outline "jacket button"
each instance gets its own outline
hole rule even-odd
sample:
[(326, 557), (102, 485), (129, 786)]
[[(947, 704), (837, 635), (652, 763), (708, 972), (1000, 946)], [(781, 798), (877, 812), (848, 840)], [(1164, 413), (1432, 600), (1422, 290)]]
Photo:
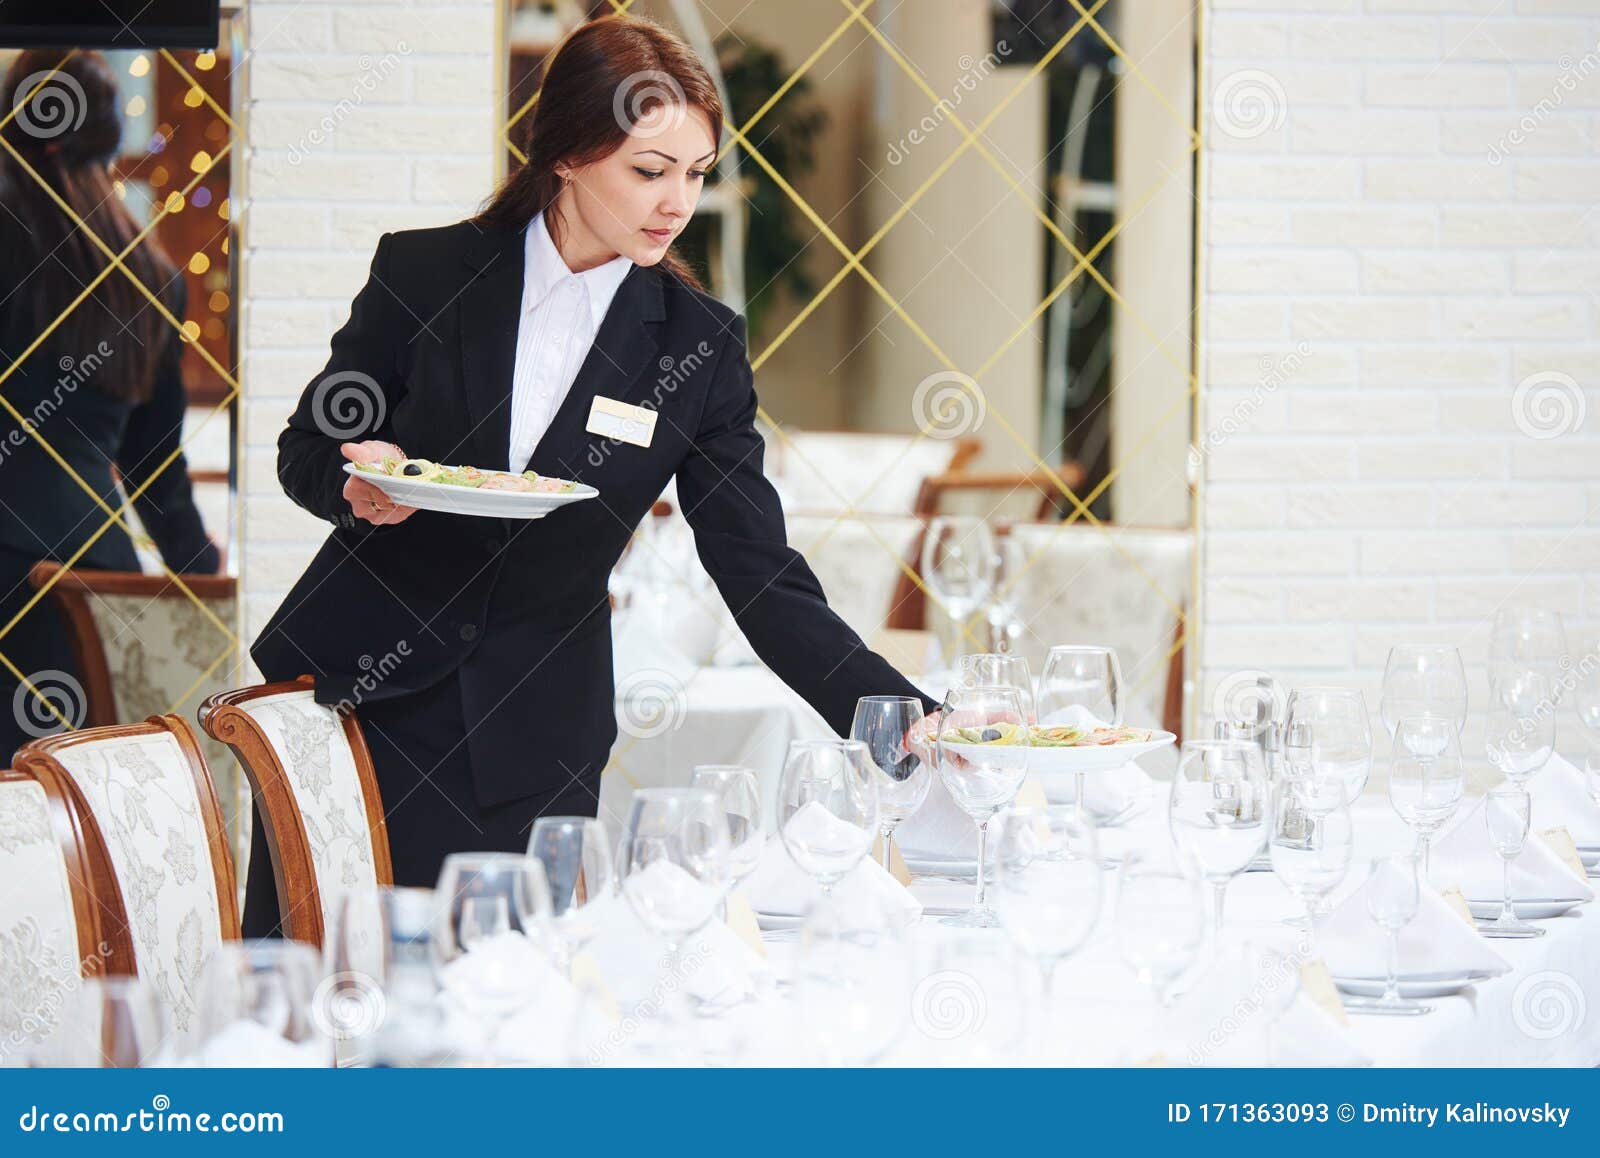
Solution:
[(470, 642), (476, 638), (478, 631), (477, 625), (468, 623), (462, 626), (459, 631), (460, 637), (463, 641)]

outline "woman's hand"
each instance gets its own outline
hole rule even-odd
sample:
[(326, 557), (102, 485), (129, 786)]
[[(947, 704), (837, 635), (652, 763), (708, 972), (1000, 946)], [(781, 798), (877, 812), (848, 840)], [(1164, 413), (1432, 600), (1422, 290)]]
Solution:
[[(415, 513), (415, 508), (394, 503), (380, 488), (352, 474), (348, 477), (343, 489), (343, 497), (350, 503), (352, 512), (358, 517), (378, 526), (398, 524)], [(371, 440), (343, 443), (339, 449), (346, 459), (359, 464), (376, 463), (387, 457), (405, 458), (403, 451), (392, 443)]]

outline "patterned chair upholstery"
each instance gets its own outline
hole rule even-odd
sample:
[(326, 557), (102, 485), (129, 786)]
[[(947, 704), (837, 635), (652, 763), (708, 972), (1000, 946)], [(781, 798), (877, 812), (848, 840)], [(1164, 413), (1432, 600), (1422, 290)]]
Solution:
[(181, 718), (168, 715), (142, 723), (89, 728), (32, 741), (17, 752), (17, 767), (61, 796), (81, 818), (90, 876), (100, 900), (102, 938), (108, 947), (111, 972), (137, 973), (154, 986), (181, 1033), (191, 1030), (198, 987), (205, 964), (222, 940), (240, 937), (235, 874), (214, 789), (192, 730)]
[(83, 977), (97, 976), (106, 969), (109, 947), (101, 941), (99, 908), (88, 875), (80, 828), (63, 800), (31, 777), (8, 769), (0, 771), (0, 1067), (24, 1064), (27, 1053), (57, 1024), (68, 997)]
[(279, 896), (284, 935), (321, 947), (344, 891), (392, 885), (393, 876), (382, 806), (368, 750), (355, 717), (314, 701), (310, 678), (262, 685), (215, 694), (200, 707), (199, 722), (210, 735), (231, 747), (244, 769), (260, 811)]
[(865, 640), (872, 640), (889, 622), (894, 598), (908, 566), (913, 566), (923, 524), (918, 518), (886, 516), (844, 517), (793, 514), (786, 519), (789, 544), (803, 553), (820, 581), (831, 607)]
[(1108, 644), (1116, 649), (1128, 692), (1124, 718), (1133, 726), (1168, 726), (1176, 722), (1173, 705), (1181, 705), (1181, 661), (1175, 649), (1180, 635), (1180, 610), (1187, 611), (1192, 580), (1193, 533), (1178, 529), (1024, 523), (1011, 526), (1009, 534), (1020, 547), (1024, 566), (1010, 596), (1015, 615), (1023, 628), (1013, 650), (1026, 657), (1036, 678), (1052, 644)]
[(945, 439), (904, 434), (884, 434), (847, 431), (786, 430), (769, 436), (766, 469), (781, 493), (787, 511), (825, 513), (843, 510), (847, 504), (863, 514), (913, 515), (923, 479), (961, 470), (981, 449), (981, 443), (974, 438)]
[[(87, 726), (140, 721), (169, 712), (188, 718), (205, 696), (219, 687), (233, 667), (235, 645), (219, 624), (236, 631), (236, 580), (230, 576), (186, 575), (182, 580), (194, 598), (164, 575), (72, 569), (57, 577), (61, 565), (47, 562), (36, 565), (29, 577), (35, 589), (47, 587), (68, 620), (74, 654), (84, 685)], [(228, 748), (206, 737), (199, 742), (225, 812), (234, 851), (241, 857), (247, 854), (248, 816), (237, 766)]]

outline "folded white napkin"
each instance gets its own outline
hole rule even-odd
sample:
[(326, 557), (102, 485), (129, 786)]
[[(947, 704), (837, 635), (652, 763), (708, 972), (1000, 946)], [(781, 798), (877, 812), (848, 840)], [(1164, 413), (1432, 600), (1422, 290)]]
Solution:
[(975, 862), (978, 830), (972, 817), (958, 806), (948, 792), (939, 776), (935, 773), (922, 806), (895, 829), (894, 838), (908, 861), (954, 861)]
[(178, 1064), (208, 1068), (262, 1067), (271, 1068), (305, 1068), (330, 1067), (333, 1063), (332, 1041), (319, 1036), (302, 1042), (291, 1042), (254, 1020), (240, 1018), (225, 1026), (209, 1038), (196, 1053)]
[[(1130, 761), (1120, 767), (1087, 773), (1084, 778), (1085, 804), (1091, 817), (1108, 818), (1122, 812), (1131, 804), (1152, 792), (1154, 781), (1136, 762)], [(1052, 804), (1072, 804), (1076, 798), (1076, 774), (1030, 770), (1030, 776), (1039, 783)]]
[(1552, 755), (1547, 764), (1534, 776), (1529, 786), (1532, 803), (1532, 829), (1539, 831), (1560, 826), (1568, 829), (1579, 849), (1600, 847), (1600, 807), (1589, 794), (1586, 772), (1557, 753)]
[(545, 952), (520, 932), (510, 931), (484, 939), (440, 969), (441, 1036), (461, 1056), (501, 1062), (563, 1064), (568, 1058), (570, 1025), (581, 1001), (576, 987), (553, 966)]
[[(743, 888), (756, 912), (799, 917), (809, 911), (821, 893), (816, 881), (796, 864), (778, 837), (769, 838), (757, 867), (744, 882)], [(834, 898), (847, 913), (856, 907), (875, 906), (892, 920), (909, 924), (921, 917), (923, 905), (878, 863), (868, 855), (833, 887)]]
[[(1396, 970), (1401, 978), (1423, 975), (1460, 975), (1475, 971), (1498, 975), (1511, 968), (1433, 888), (1421, 886), (1418, 909), (1413, 919), (1400, 931)], [(1368, 882), (1364, 882), (1337, 905), (1318, 931), (1318, 947), (1334, 977), (1379, 978), (1386, 976), (1387, 933), (1371, 919), (1367, 909)], [(1438, 850), (1434, 850), (1434, 866), (1438, 864)]]
[[(1502, 861), (1490, 841), (1485, 818), (1486, 801), (1481, 797), (1457, 822), (1437, 839), (1430, 856), (1430, 878), (1436, 889), (1459, 887), (1465, 897), (1472, 901), (1502, 899), (1504, 892)], [(1521, 854), (1510, 866), (1510, 885), (1514, 896), (1521, 899), (1586, 900), (1593, 898), (1593, 890), (1531, 829)]]
[(682, 984), (693, 998), (711, 1002), (732, 1001), (763, 992), (774, 984), (770, 965), (723, 922), (713, 919), (706, 927), (689, 936), (680, 949), (680, 976), (669, 978), (666, 948), (660, 937), (643, 925), (625, 897), (613, 892), (589, 904), (595, 935), (585, 948), (594, 959), (605, 984), (621, 1005), (632, 1005), (662, 994), (668, 984)]

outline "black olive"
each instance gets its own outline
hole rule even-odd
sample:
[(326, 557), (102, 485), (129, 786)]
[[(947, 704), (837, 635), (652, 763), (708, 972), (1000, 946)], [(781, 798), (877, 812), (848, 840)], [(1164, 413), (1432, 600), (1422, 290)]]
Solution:
[(409, 476), (421, 475), (424, 469), (414, 463), (408, 463), (402, 469), (402, 473)]
[(1001, 738), (1001, 733), (998, 729), (990, 727), (984, 730), (981, 734), (981, 740), (986, 741), (997, 740)]

